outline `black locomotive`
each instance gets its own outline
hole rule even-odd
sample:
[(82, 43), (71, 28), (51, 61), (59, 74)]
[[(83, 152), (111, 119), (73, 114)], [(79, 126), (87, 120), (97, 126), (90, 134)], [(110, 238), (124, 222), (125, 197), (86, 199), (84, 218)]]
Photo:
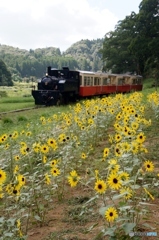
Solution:
[(77, 99), (79, 92), (80, 83), (80, 79), (79, 72), (77, 71), (70, 71), (68, 67), (64, 67), (62, 68), (64, 69), (60, 70), (54, 68), (48, 67), (47, 70), (46, 76), (43, 77), (38, 83), (38, 89), (36, 90), (32, 90), (32, 96), (34, 97), (36, 106), (37, 105), (44, 105), (48, 106), (55, 105), (65, 104), (71, 101), (75, 101)]

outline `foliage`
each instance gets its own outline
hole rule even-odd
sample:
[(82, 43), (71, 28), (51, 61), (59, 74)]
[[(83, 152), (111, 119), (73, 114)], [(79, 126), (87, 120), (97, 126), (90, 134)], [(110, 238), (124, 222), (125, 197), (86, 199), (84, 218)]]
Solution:
[(98, 39), (99, 40), (82, 40), (71, 46), (67, 51), (61, 54), (60, 49), (52, 47), (37, 49), (28, 51), (13, 47), (4, 45), (0, 45), (0, 55), (4, 62), (6, 63), (12, 74), (12, 77), (15, 82), (21, 80), (21, 78), (26, 78), (26, 81), (31, 81), (36, 79), (34, 78), (41, 78), (45, 74), (47, 66), (52, 66), (52, 67), (61, 69), (63, 66), (67, 66), (71, 69), (92, 70), (101, 70), (102, 66), (101, 56), (98, 52), (102, 45), (102, 40)]
[(0, 86), (6, 86), (4, 85), (9, 86), (13, 86), (13, 83), (11, 78), (11, 74), (7, 68), (6, 64), (0, 59)]
[(101, 52), (103, 56), (104, 66), (103, 70), (110, 70), (116, 73), (131, 72), (136, 73), (142, 75), (148, 75), (155, 76), (156, 79), (158, 79), (159, 73), (159, 59), (158, 55), (159, 47), (159, 30), (159, 19), (158, 4), (158, 0), (142, 0), (139, 6), (139, 13), (137, 14), (133, 12), (123, 20), (119, 21), (114, 31), (107, 33), (104, 40), (103, 48)]
[(103, 39), (91, 40), (85, 39), (87, 40), (82, 40), (77, 42), (74, 44), (64, 52), (64, 55), (67, 56), (72, 56), (77, 60), (79, 69), (82, 70), (93, 71), (97, 71), (102, 70), (102, 66), (101, 55), (99, 52), (99, 51), (101, 48), (103, 43)]

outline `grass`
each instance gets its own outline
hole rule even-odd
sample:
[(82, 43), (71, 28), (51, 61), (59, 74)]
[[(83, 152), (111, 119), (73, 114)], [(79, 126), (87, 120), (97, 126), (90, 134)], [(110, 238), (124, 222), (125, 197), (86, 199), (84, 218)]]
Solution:
[[(38, 106), (36, 107), (38, 108), (27, 111), (13, 113), (1, 114), (1, 113), (14, 110), (35, 107), (34, 98), (28, 94), (31, 94), (31, 89), (30, 84), (24, 83), (26, 84), (20, 84), (20, 86), (17, 85), (13, 87), (0, 87), (0, 91), (5, 91), (7, 95), (7, 97), (1, 97), (0, 100), (0, 132), (3, 133), (7, 132), (6, 133), (14, 131), (15, 128), (19, 130), (21, 130), (25, 127), (27, 123), (35, 123), (36, 125), (36, 120), (43, 116), (48, 118), (54, 114), (61, 112), (68, 112), (69, 110), (69, 106), (63, 106), (55, 107), (57, 106), (45, 107)], [(143, 93), (143, 102), (145, 102), (148, 94), (149, 94), (155, 91), (155, 87), (151, 87), (152, 79), (149, 79), (145, 80), (142, 93)], [(151, 135), (152, 134), (153, 134), (151, 130), (147, 130), (147, 134)], [(158, 122), (155, 122), (156, 126), (157, 129), (158, 126)], [(156, 154), (154, 152), (154, 158), (157, 158)], [(29, 96), (24, 96), (24, 92), (27, 95)], [(153, 152), (153, 147), (152, 150)]]

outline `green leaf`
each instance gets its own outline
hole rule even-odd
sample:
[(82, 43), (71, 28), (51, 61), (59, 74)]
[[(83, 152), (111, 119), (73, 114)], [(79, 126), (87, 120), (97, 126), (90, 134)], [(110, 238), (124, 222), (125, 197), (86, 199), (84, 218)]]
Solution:
[(156, 228), (153, 227), (147, 223), (143, 223), (145, 224), (141, 224), (149, 229), (155, 230)]
[(0, 223), (3, 223), (4, 221), (4, 217), (0, 217)]
[(99, 209), (99, 213), (103, 216), (105, 215), (105, 211), (110, 207), (113, 205), (107, 205), (107, 207), (102, 207)]
[(121, 194), (114, 195), (112, 199), (115, 200), (121, 198), (128, 193), (126, 192), (125, 192)]
[(124, 230), (126, 235), (130, 233), (136, 225), (135, 223), (126, 223), (121, 227), (123, 227), (123, 231)]
[(139, 202), (139, 204), (144, 205), (156, 206), (156, 204), (152, 204), (144, 202)]
[(87, 229), (86, 232), (90, 232), (92, 229), (98, 225), (98, 223), (96, 223), (94, 224)]
[(41, 221), (41, 218), (37, 215), (35, 215), (34, 218), (39, 221)]
[(12, 237), (13, 235), (13, 233), (4, 233), (4, 236), (7, 237)]
[(114, 233), (116, 229), (116, 227), (111, 227), (113, 228), (108, 228), (107, 231), (104, 232), (104, 236), (109, 235), (110, 236), (114, 236), (115, 234)]

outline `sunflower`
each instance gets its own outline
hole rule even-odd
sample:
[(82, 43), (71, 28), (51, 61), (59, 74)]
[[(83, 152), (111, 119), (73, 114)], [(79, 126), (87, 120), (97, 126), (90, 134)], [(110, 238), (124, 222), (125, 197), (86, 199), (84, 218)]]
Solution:
[(57, 165), (57, 160), (52, 160), (50, 163), (51, 167), (55, 167), (53, 166)]
[(14, 171), (13, 171), (15, 175), (19, 170), (19, 166), (17, 164), (14, 168)]
[(149, 196), (153, 201), (155, 199), (149, 191), (145, 188), (144, 187), (145, 192), (149, 195)]
[(44, 165), (47, 161), (47, 156), (44, 155), (42, 159), (42, 163), (43, 161)]
[(30, 132), (26, 132), (26, 136), (31, 136), (32, 133), (29, 131)]
[(106, 191), (106, 187), (107, 187), (105, 182), (102, 180), (97, 180), (95, 183), (95, 187), (94, 188), (98, 193), (102, 194)]
[(117, 164), (117, 160), (115, 159), (110, 159), (109, 162), (110, 165), (116, 165)]
[(132, 122), (131, 125), (131, 126), (133, 130), (137, 130), (139, 126), (140, 125), (136, 122)]
[(105, 217), (107, 221), (112, 222), (117, 218), (118, 218), (117, 210), (113, 207), (108, 208), (105, 212)]
[(25, 182), (25, 177), (22, 175), (18, 175), (17, 178), (18, 182), (20, 187), (24, 185), (25, 185), (26, 181)]
[(0, 185), (4, 183), (6, 179), (6, 175), (5, 170), (4, 172), (1, 168), (0, 170)]
[(51, 181), (49, 176), (46, 172), (45, 177), (45, 183), (48, 185), (50, 185)]
[(146, 137), (144, 134), (144, 132), (143, 134), (142, 132), (138, 134), (137, 137), (136, 141), (139, 143), (143, 143), (145, 141)]
[(56, 177), (56, 176), (60, 175), (60, 170), (58, 168), (54, 167), (52, 168), (51, 169), (51, 174)]
[(109, 154), (109, 148), (104, 148), (103, 157), (107, 157)]
[(107, 181), (110, 188), (118, 190), (121, 186), (122, 184), (121, 180), (117, 173), (112, 173), (108, 176), (108, 180)]
[(20, 186), (18, 185), (14, 185), (16, 186), (12, 186), (11, 193), (11, 194), (15, 196), (19, 196), (20, 194)]
[(0, 198), (1, 200), (4, 196), (3, 191), (2, 193), (3, 190), (1, 186), (0, 187)]
[(139, 150), (139, 146), (137, 142), (135, 142), (135, 141), (131, 143), (131, 150), (133, 154), (137, 154)]
[(26, 147), (22, 147), (21, 146), (20, 151), (22, 155), (26, 155), (27, 154), (27, 150)]
[(13, 140), (14, 139), (18, 138), (18, 132), (16, 131), (14, 131), (12, 135)]
[(49, 152), (49, 148), (48, 145), (44, 144), (43, 144), (40, 149), (41, 149), (41, 152), (45, 154)]
[(128, 187), (124, 187), (126, 188), (122, 188), (120, 191), (120, 194), (124, 194), (123, 197), (127, 200), (131, 198), (132, 196), (132, 190)]
[(75, 187), (77, 184), (80, 178), (75, 170), (70, 172), (70, 176), (68, 176), (68, 181), (71, 186), (71, 187)]
[(38, 153), (40, 150), (40, 144), (38, 143), (34, 143), (32, 147), (34, 152)]
[(123, 172), (119, 174), (120, 179), (123, 181), (128, 181), (129, 179), (129, 174), (127, 172)]
[(20, 142), (21, 147), (27, 147), (27, 143), (22, 141), (23, 142)]
[(89, 120), (88, 118), (88, 124), (90, 125), (94, 124), (94, 120), (90, 118)]
[(19, 157), (21, 156), (17, 155), (15, 157), (14, 155), (14, 160), (17, 161), (21, 158)]
[(114, 174), (118, 172), (120, 167), (120, 165), (116, 164), (111, 164), (110, 163), (109, 168), (112, 174), (113, 172)]
[(118, 133), (116, 134), (115, 135), (115, 140), (116, 142), (120, 142), (122, 138), (122, 136)]
[(49, 138), (47, 142), (49, 146), (53, 148), (55, 151), (57, 148), (57, 144), (55, 139), (51, 138)]
[(8, 143), (5, 145), (5, 149), (8, 149), (10, 145)]
[(118, 144), (116, 144), (115, 148), (114, 152), (115, 150), (115, 155), (116, 157), (120, 157), (122, 155), (121, 150), (121, 146)]
[(123, 142), (121, 145), (123, 151), (127, 153), (130, 149), (130, 144), (126, 142)]
[(65, 142), (66, 142), (66, 135), (64, 134), (60, 134), (58, 139), (60, 143)]
[(119, 112), (116, 117), (116, 120), (121, 120), (122, 116), (121, 112), (120, 114)]
[(82, 153), (81, 156), (82, 159), (86, 159), (86, 154), (84, 153)]
[(152, 172), (154, 170), (154, 166), (152, 162), (148, 160), (144, 162), (144, 166), (147, 172)]

